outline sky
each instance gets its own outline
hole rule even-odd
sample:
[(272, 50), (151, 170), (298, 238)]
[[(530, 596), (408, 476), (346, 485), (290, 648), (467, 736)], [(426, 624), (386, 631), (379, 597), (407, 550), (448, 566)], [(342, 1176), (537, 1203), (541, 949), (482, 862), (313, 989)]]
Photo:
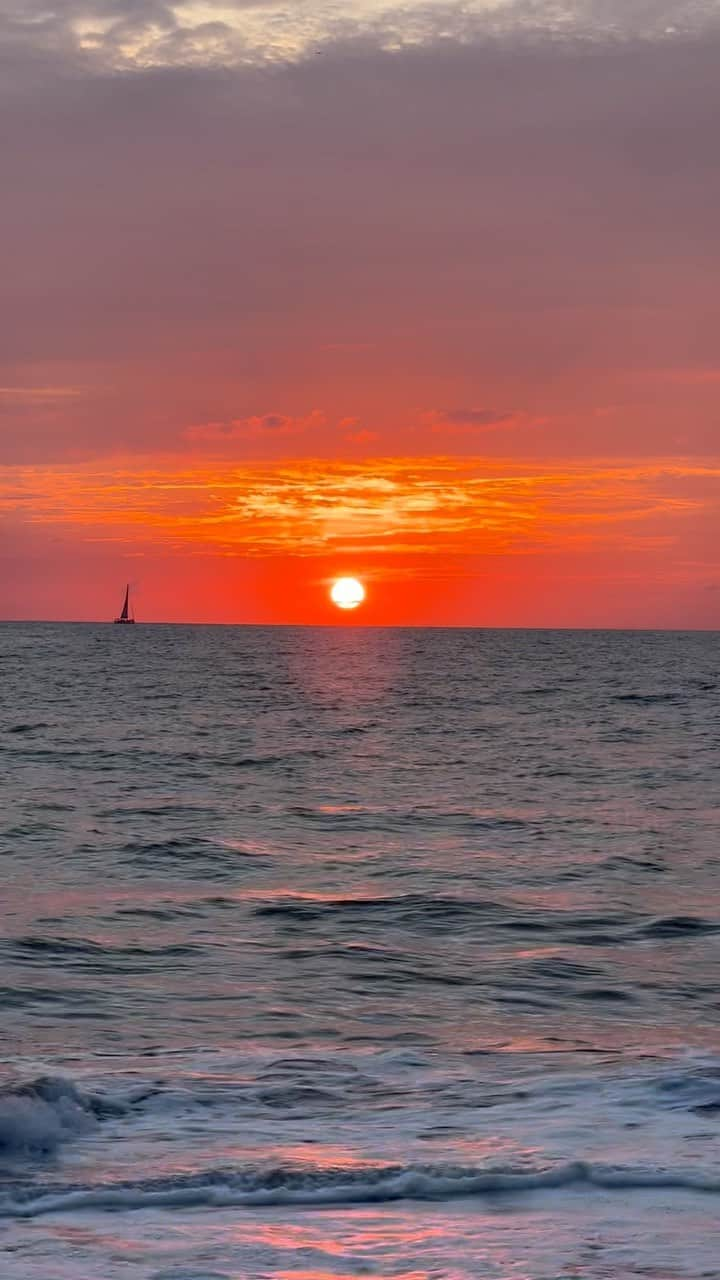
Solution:
[(717, 127), (720, 110), (720, 6), (713, 0), (407, 0), (165, 3), (161, 0), (0, 0), (0, 281), (0, 618), (81, 619), (112, 618), (129, 580), (137, 616), (146, 621), (314, 623), (346, 621), (328, 600), (332, 579), (349, 574), (365, 582), (367, 601), (350, 620), (373, 624), (595, 627), (720, 627), (720, 334)]

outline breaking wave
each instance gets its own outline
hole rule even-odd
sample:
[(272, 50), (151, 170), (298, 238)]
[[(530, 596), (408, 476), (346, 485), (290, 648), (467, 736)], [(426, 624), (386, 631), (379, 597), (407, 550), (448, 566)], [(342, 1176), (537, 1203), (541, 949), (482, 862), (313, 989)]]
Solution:
[(131, 1098), (126, 1101), (112, 1100), (104, 1096), (84, 1092), (70, 1081), (60, 1077), (46, 1076), (0, 1092), (0, 1154), (18, 1154), (41, 1155), (53, 1152), (65, 1141), (82, 1136), (92, 1131), (100, 1120), (125, 1114), (132, 1102)]
[(720, 1195), (720, 1175), (700, 1171), (619, 1167), (576, 1161), (544, 1169), (484, 1169), (475, 1167), (406, 1165), (369, 1167), (353, 1173), (345, 1169), (301, 1170), (283, 1167), (241, 1172), (213, 1171), (198, 1175), (90, 1186), (37, 1187), (31, 1191), (24, 1186), (0, 1197), (0, 1218), (33, 1218), (46, 1214), (88, 1210), (118, 1210), (202, 1207), (212, 1208), (298, 1205), (322, 1207), (326, 1206), (390, 1202), (402, 1200), (429, 1201), (563, 1188), (578, 1185), (610, 1190), (677, 1189)]

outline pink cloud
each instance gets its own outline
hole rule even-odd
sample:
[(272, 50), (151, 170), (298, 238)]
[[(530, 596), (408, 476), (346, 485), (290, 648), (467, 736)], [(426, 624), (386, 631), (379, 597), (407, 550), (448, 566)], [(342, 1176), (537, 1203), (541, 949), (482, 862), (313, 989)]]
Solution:
[(379, 439), (379, 433), (365, 429), (358, 429), (360, 430), (350, 431), (345, 434), (344, 438), (347, 442), (360, 445), (372, 443)]

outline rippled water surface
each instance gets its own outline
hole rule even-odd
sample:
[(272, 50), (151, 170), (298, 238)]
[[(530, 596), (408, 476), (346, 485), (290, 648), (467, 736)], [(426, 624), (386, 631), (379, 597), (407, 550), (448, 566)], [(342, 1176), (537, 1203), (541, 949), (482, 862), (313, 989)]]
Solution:
[(720, 634), (10, 625), (0, 626), (3, 916), (0, 922), (2, 1041), (0, 1076), (0, 1274), (8, 1280), (321, 1280), (354, 1276), (526, 1280), (720, 1276)]

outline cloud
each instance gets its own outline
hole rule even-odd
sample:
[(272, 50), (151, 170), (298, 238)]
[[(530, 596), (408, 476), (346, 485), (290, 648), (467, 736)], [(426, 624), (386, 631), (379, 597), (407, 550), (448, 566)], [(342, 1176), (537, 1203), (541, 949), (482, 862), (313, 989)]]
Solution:
[(717, 6), (706, 0), (604, 0), (432, 0), (357, 0), (341, 6), (336, 0), (312, 0), (291, 7), (279, 0), (184, 0), (58, 0), (50, 7), (37, 0), (26, 0), (21, 7), (8, 8), (0, 26), (0, 37), (6, 49), (38, 70), (58, 65), (76, 71), (106, 72), (138, 68), (225, 67), (284, 63), (353, 44), (391, 50), (455, 41), (460, 43), (553, 40), (666, 40), (718, 30)]
[(338, 432), (342, 433), (342, 439), (348, 443), (359, 446), (374, 444), (380, 437), (378, 432), (361, 427), (358, 418), (348, 416), (341, 419), (338, 423)]
[(184, 432), (185, 438), (192, 442), (203, 443), (226, 444), (236, 441), (259, 440), (293, 436), (316, 430), (325, 425), (326, 417), (320, 410), (313, 410), (310, 414), (299, 418), (273, 413), (232, 420), (228, 422), (213, 422), (190, 425)]
[(81, 389), (73, 387), (36, 386), (32, 387), (14, 386), (0, 386), (0, 399), (5, 399), (11, 401), (29, 402), (36, 401), (52, 401), (79, 397), (82, 393)]
[[(321, 403), (330, 425), (351, 414), (378, 434), (388, 451), (437, 450), (441, 426), (443, 449), (472, 450), (479, 431), (489, 451), (517, 450), (593, 456), (598, 450), (598, 404), (615, 406), (602, 425), (602, 449), (609, 453), (711, 452), (717, 441), (717, 382), (711, 377), (659, 379), (657, 370), (710, 370), (715, 366), (718, 169), (716, 164), (720, 42), (708, 6), (694, 7), (697, 36), (663, 37), (658, 24), (672, 6), (609, 2), (487, 6), (351, 7), (355, 36), (337, 30), (338, 7), (297, 4), (291, 19), (310, 23), (293, 58), (239, 52), (231, 70), (214, 62), (140, 67), (130, 58), (109, 75), (114, 24), (144, 24), (158, 42), (218, 20), (240, 30), (277, 30), (275, 8), (132, 4), (28, 1), (0, 30), (0, 91), (4, 125), (0, 243), (3, 247), (0, 379), (2, 387), (83, 387), (83, 395), (47, 402), (3, 398), (3, 456), (29, 460), (169, 451), (190, 423), (199, 434), (185, 445), (267, 450), (273, 432), (247, 418), (256, 407), (281, 405), (288, 420), (301, 421)], [(479, 422), (418, 422), (419, 405), (479, 412), (529, 404), (543, 432), (522, 421), (510, 432)], [(287, 431), (294, 450), (334, 454), (355, 443), (328, 429)], [(427, 33), (415, 47), (380, 33), (414, 24)], [(540, 38), (545, 19), (549, 28), (594, 31), (586, 40)], [(106, 50), (80, 50), (75, 36), (95, 24)], [(440, 38), (444, 21), (471, 24), (457, 40)], [(321, 57), (309, 51), (318, 22), (324, 33)], [(677, 25), (690, 24), (690, 8), (673, 4)], [(638, 38), (644, 13), (655, 43)]]
[(361, 445), (370, 444), (376, 442), (379, 438), (379, 433), (365, 429), (347, 431), (344, 438), (349, 443)]
[(438, 411), (425, 415), (423, 420), (428, 424), (431, 432), (435, 436), (441, 435), (449, 440), (453, 438), (470, 441), (482, 433), (486, 440), (491, 433), (501, 429), (505, 432), (511, 430), (521, 435), (524, 441), (528, 440), (530, 432), (542, 424), (541, 419), (532, 417), (525, 413), (517, 411), (504, 411), (488, 408), (460, 408), (442, 411)]
[(705, 540), (709, 521), (717, 525), (720, 502), (720, 466), (673, 459), (619, 465), (604, 461), (583, 465), (566, 460), (543, 464), (474, 458), (371, 459), (360, 463), (315, 461), (236, 465), (165, 460), (162, 466), (91, 464), (0, 469), (0, 514), (11, 515), (25, 509), (25, 492), (35, 495), (25, 518), (36, 528), (61, 531), (81, 541), (113, 541), (128, 550), (150, 544), (188, 554), (232, 554), (253, 559), (286, 555), (310, 557), (382, 551), (385, 556), (536, 555), (554, 549), (593, 551), (594, 547), (621, 551), (687, 543), (696, 522)]
[(504, 425), (517, 420), (517, 416), (512, 413), (489, 409), (465, 408), (442, 411), (438, 414), (435, 425), (437, 429), (442, 429), (443, 425), (448, 425), (452, 427), (475, 428), (480, 428)]

